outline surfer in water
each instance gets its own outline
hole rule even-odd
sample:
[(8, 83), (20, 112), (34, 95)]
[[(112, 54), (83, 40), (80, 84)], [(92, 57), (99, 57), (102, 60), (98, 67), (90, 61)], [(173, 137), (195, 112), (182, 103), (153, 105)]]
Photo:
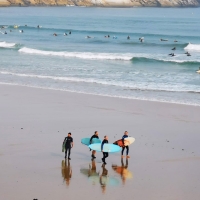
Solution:
[[(90, 139), (90, 144), (92, 144), (92, 139), (95, 138), (99, 139), (98, 135), (98, 131), (95, 131), (94, 134)], [(97, 158), (95, 157), (96, 151), (94, 149), (92, 152), (92, 156), (91, 154), (92, 159), (93, 159)], [(90, 150), (91, 152), (91, 149)]]
[(130, 40), (130, 36), (127, 36), (127, 40)]
[[(129, 151), (129, 146), (128, 145), (123, 147), (122, 146), (121, 156), (123, 159), (123, 154), (126, 147), (126, 157), (129, 158), (131, 157), (128, 155)], [(123, 144), (125, 144), (124, 139), (128, 137), (128, 131), (125, 131), (123, 137), (122, 135), (122, 140)]]
[(101, 151), (103, 152), (103, 156), (102, 161), (105, 163), (103, 164), (108, 164), (105, 162), (105, 158), (107, 158), (109, 156), (108, 152), (104, 152), (103, 149), (103, 147), (105, 143), (108, 143), (108, 137), (106, 136), (104, 136), (104, 139), (101, 144)]
[(67, 157), (67, 151), (68, 153), (68, 160), (71, 160), (70, 156), (71, 152), (71, 148), (73, 147), (73, 137), (72, 139), (71, 134), (69, 131), (67, 138), (66, 136), (63, 142), (63, 146), (65, 142), (65, 160)]

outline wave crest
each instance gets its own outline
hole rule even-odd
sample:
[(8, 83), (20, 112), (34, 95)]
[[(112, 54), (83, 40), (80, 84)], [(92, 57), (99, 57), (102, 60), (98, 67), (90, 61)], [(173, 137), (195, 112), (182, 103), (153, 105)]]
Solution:
[(0, 42), (0, 48), (11, 48), (15, 47), (16, 44), (14, 43)]
[(95, 60), (93, 59), (104, 60), (127, 60), (127, 61), (132, 59), (132, 56), (129, 54), (110, 53), (101, 53), (83, 52), (64, 52), (46, 51), (40, 50), (23, 47), (23, 48), (20, 49), (19, 52), (30, 54), (34, 54), (50, 56), (59, 56), (73, 58), (88, 59)]
[(189, 43), (184, 49), (186, 50), (195, 51), (200, 51), (200, 44), (193, 44)]

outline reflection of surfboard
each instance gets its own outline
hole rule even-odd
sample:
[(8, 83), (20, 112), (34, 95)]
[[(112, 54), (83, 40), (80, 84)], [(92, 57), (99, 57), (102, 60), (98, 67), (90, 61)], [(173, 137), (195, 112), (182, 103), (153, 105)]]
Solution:
[(117, 178), (108, 176), (100, 176), (102, 177), (96, 176), (91, 176), (87, 179), (90, 179), (88, 180), (94, 184), (98, 184), (100, 183), (104, 185), (114, 186), (118, 186), (120, 183), (120, 182)]
[[(81, 141), (82, 144), (89, 146), (90, 144), (90, 138), (82, 138)], [(92, 144), (99, 143), (103, 142), (101, 140), (97, 138), (93, 138), (92, 141), (91, 145)]]
[[(103, 149), (104, 152), (117, 152), (121, 151), (121, 147), (118, 146), (113, 144), (104, 144)], [(89, 148), (93, 150), (95, 150), (101, 152), (101, 144), (92, 144), (88, 146), (90, 147)]]
[(112, 166), (113, 170), (121, 176), (128, 179), (132, 179), (133, 177), (132, 173), (126, 168), (121, 166)]
[(135, 138), (131, 137), (128, 137), (124, 139), (124, 143), (123, 143), (122, 139), (115, 141), (113, 144), (117, 145), (121, 147), (127, 146), (131, 144), (135, 141)]

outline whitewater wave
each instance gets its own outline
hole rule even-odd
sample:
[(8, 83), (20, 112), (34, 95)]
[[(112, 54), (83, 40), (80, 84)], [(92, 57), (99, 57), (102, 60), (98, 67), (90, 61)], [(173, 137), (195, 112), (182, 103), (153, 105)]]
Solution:
[(0, 42), (0, 48), (11, 48), (15, 47), (16, 43), (10, 43), (4, 42)]
[(124, 90), (146, 91), (163, 92), (185, 92), (196, 93), (200, 93), (200, 89), (198, 90), (199, 89), (194, 90), (188, 87), (189, 88), (179, 87), (181, 88), (175, 87), (171, 87), (171, 85), (161, 84), (158, 88), (157, 84), (153, 85), (148, 85), (148, 86), (140, 84), (134, 85), (134, 86), (129, 83), (125, 83), (121, 81), (109, 80), (103, 80), (91, 78), (85, 78), (71, 77), (67, 77), (51, 76), (45, 75), (25, 74), (17, 73), (2, 71), (0, 71), (0, 74), (16, 76), (21, 77), (33, 78), (44, 79), (48, 79), (67, 82), (72, 82), (79, 83), (77, 82), (85, 83), (89, 83), (102, 85), (109, 86), (119, 87), (123, 89)]
[(64, 52), (46, 51), (40, 50), (28, 48), (26, 47), (22, 47), (24, 48), (19, 49), (19, 52), (30, 54), (35, 54), (49, 56), (58, 56), (72, 58), (88, 59), (95, 60), (93, 59), (104, 60), (127, 60), (127, 61), (132, 59), (132, 58), (131, 54), (127, 54), (113, 53), (101, 53), (83, 52)]
[(132, 61), (139, 61), (140, 58), (142, 62), (143, 61), (145, 61), (141, 59), (149, 59), (157, 61), (168, 62), (182, 63), (191, 62), (200, 62), (200, 57), (194, 57), (196, 56), (188, 57), (184, 54), (174, 56), (176, 57), (171, 57), (167, 55), (163, 54), (155, 54), (135, 53), (102, 53), (96, 52), (98, 53), (88, 52), (64, 52), (48, 51), (33, 49), (25, 47), (24, 47), (20, 49), (19, 48), (19, 52), (29, 54), (34, 54), (48, 56), (57, 56), (69, 58), (75, 58), (91, 60), (113, 60)]
[(188, 51), (200, 51), (200, 44), (193, 44), (189, 43), (184, 49)]

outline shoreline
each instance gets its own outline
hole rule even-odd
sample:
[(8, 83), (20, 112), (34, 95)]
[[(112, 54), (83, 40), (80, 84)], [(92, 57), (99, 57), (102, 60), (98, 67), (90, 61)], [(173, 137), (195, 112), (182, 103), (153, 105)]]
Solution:
[(46, 90), (58, 91), (70, 93), (74, 93), (86, 95), (91, 95), (95, 96), (112, 98), (123, 99), (131, 100), (136, 101), (144, 101), (149, 102), (169, 104), (180, 105), (191, 106), (196, 107), (200, 107), (200, 105), (189, 104), (185, 103), (171, 102), (165, 101), (153, 100), (132, 98), (125, 97), (119, 96), (112, 96), (100, 94), (87, 93), (75, 91), (61, 89), (49, 88), (33, 86), (21, 85), (9, 83), (4, 83), (0, 82), (0, 85), (2, 85), (14, 86), (21, 87), (32, 88)]

